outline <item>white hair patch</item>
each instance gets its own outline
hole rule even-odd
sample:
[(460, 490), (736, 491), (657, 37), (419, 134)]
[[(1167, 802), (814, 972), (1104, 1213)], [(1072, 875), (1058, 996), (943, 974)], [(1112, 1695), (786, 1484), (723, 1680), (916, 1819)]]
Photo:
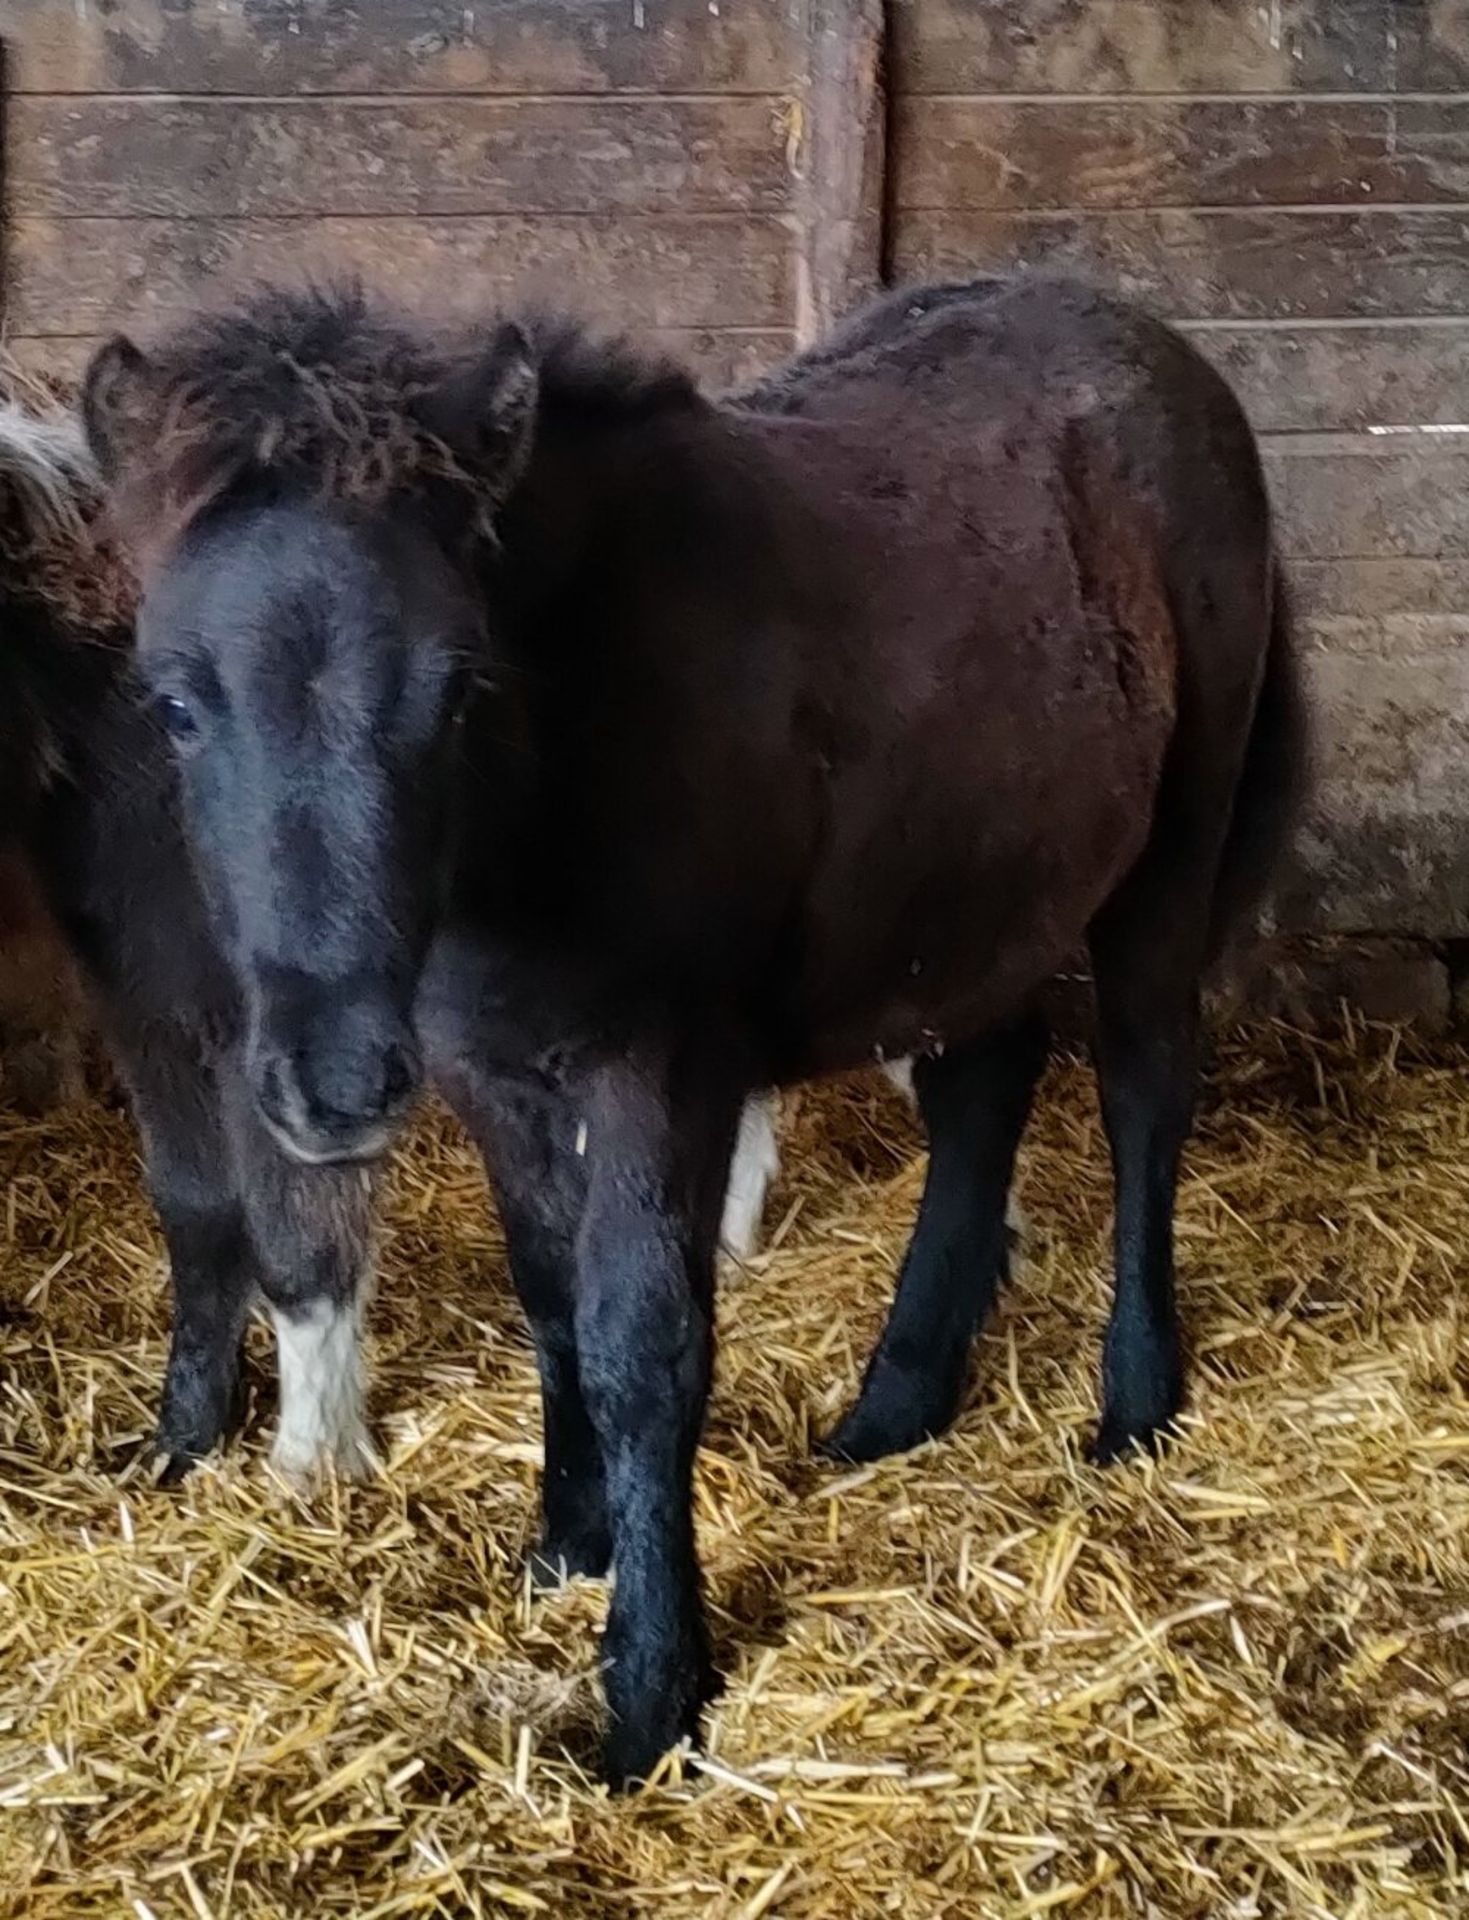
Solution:
[(756, 1250), (768, 1187), (777, 1175), (780, 1163), (775, 1124), (777, 1097), (768, 1093), (750, 1097), (742, 1112), (731, 1167), (720, 1234), (721, 1245), (738, 1260), (747, 1260)]
[(49, 416), (35, 413), (13, 402), (0, 401), (0, 480), (24, 496), (31, 516), (38, 525), (70, 532), (81, 526), (79, 498), (95, 493), (102, 485), (78, 418), (61, 411)]
[(363, 1477), (377, 1465), (367, 1433), (364, 1416), (363, 1299), (359, 1296), (347, 1301), (313, 1300), (294, 1312), (271, 1307), (278, 1348), (280, 1410), (271, 1463), (289, 1479), (304, 1480), (331, 1469), (353, 1479)]

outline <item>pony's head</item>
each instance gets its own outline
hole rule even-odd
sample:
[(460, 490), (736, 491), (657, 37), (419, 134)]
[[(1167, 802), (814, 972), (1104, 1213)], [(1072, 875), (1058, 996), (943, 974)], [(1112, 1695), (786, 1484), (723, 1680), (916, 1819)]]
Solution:
[(497, 520), (531, 463), (549, 397), (590, 381), (569, 335), (509, 321), (476, 333), (433, 336), (347, 291), (267, 293), (222, 315), (194, 320), (146, 354), (122, 338), (101, 349), (87, 377), (84, 406), (91, 442), (143, 578), (139, 663), (177, 748), (186, 821), (218, 925), (246, 994), (249, 1074), (263, 1117), (285, 1149), (306, 1160), (362, 1158), (382, 1151), (420, 1080), (411, 1016), (418, 978), (446, 896), (448, 831), (465, 703), (491, 660), (485, 584)]

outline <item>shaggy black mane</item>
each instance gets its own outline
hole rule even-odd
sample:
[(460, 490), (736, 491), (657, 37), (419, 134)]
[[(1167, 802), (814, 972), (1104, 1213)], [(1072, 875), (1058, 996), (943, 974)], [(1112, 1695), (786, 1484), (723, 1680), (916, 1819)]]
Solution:
[[(264, 291), (233, 308), (192, 317), (149, 351), (149, 418), (122, 479), (124, 490), (148, 498), (185, 502), (207, 496), (247, 475), (325, 498), (375, 504), (429, 482), (452, 483), (474, 493), (481, 483), (437, 428), (434, 401), (488, 351), (506, 322), (435, 332), (369, 299), (357, 284)], [(542, 409), (604, 423), (703, 405), (697, 386), (683, 368), (645, 358), (622, 342), (603, 342), (563, 316), (533, 313), (514, 319), (538, 368)]]
[(529, 340), (540, 374), (543, 405), (595, 422), (637, 421), (665, 413), (700, 409), (706, 403), (691, 372), (672, 357), (649, 355), (623, 336), (600, 336), (582, 323), (563, 314), (535, 310), (515, 317)]

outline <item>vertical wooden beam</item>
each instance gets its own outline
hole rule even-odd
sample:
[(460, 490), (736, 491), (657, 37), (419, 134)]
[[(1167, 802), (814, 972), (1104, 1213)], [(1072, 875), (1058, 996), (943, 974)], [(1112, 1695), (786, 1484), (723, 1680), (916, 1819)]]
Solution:
[(808, 80), (804, 102), (804, 147), (795, 305), (798, 342), (808, 344), (882, 283), (887, 170), (886, 11), (884, 0), (808, 0)]
[(8, 315), (10, 282), (10, 223), (11, 189), (8, 164), (9, 152), (9, 123), (6, 111), (12, 79), (11, 42), (7, 37), (0, 40), (0, 334), (3, 334)]

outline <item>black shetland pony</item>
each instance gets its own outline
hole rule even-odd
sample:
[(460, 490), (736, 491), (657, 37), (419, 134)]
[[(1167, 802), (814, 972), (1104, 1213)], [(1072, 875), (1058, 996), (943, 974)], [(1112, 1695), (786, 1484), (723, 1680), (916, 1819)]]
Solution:
[(611, 1777), (643, 1776), (695, 1724), (710, 1682), (690, 1509), (691, 1470), (710, 1379), (712, 1260), (732, 1140), (749, 1090), (909, 1052), (932, 1160), (888, 1326), (831, 1450), (863, 1460), (942, 1431), (959, 1406), (969, 1345), (996, 1289), (1011, 1164), (1046, 1048), (1035, 992), (1083, 938), (1095, 962), (1102, 1096), (1117, 1178), (1116, 1297), (1105, 1349), (1099, 1459), (1156, 1439), (1178, 1411), (1183, 1386), (1170, 1245), (1175, 1178), (1194, 1098), (1197, 985), (1245, 866), (1263, 858), (1284, 803), (1290, 708), (1265, 494), (1249, 430), (1223, 381), (1168, 328), (1076, 285), (1018, 280), (924, 295), (740, 405), (709, 403), (680, 371), (589, 348), (574, 331), (534, 320), (441, 340), (350, 295), (275, 294), (186, 326), (148, 355), (117, 339), (93, 361), (85, 399), (91, 437), (143, 576), (139, 659), (179, 756), (183, 813), (245, 1011), (244, 1066), (262, 1125), (303, 1166), (370, 1164), (389, 1143), (426, 1070), (454, 1092), (487, 1150), (541, 1364), (545, 1411), (544, 1562), (617, 1578), (604, 1649)]
[[(279, 1151), (256, 1114), (241, 1067), (242, 1005), (201, 897), (178, 816), (173, 755), (130, 669), (137, 587), (100, 531), (101, 490), (77, 415), (14, 371), (0, 373), (0, 854), (9, 887), (40, 897), (79, 965), (144, 1136), (150, 1182), (170, 1253), (175, 1318), (157, 1440), (172, 1478), (231, 1431), (241, 1408), (241, 1345), (247, 1313), (260, 1300), (277, 1323), (282, 1379), (275, 1462), (294, 1476), (327, 1464), (354, 1471), (368, 1462), (355, 1331), (369, 1275), (370, 1181), (360, 1168), (305, 1169)], [(322, 1300), (345, 1303), (342, 1316), (323, 1311)]]

